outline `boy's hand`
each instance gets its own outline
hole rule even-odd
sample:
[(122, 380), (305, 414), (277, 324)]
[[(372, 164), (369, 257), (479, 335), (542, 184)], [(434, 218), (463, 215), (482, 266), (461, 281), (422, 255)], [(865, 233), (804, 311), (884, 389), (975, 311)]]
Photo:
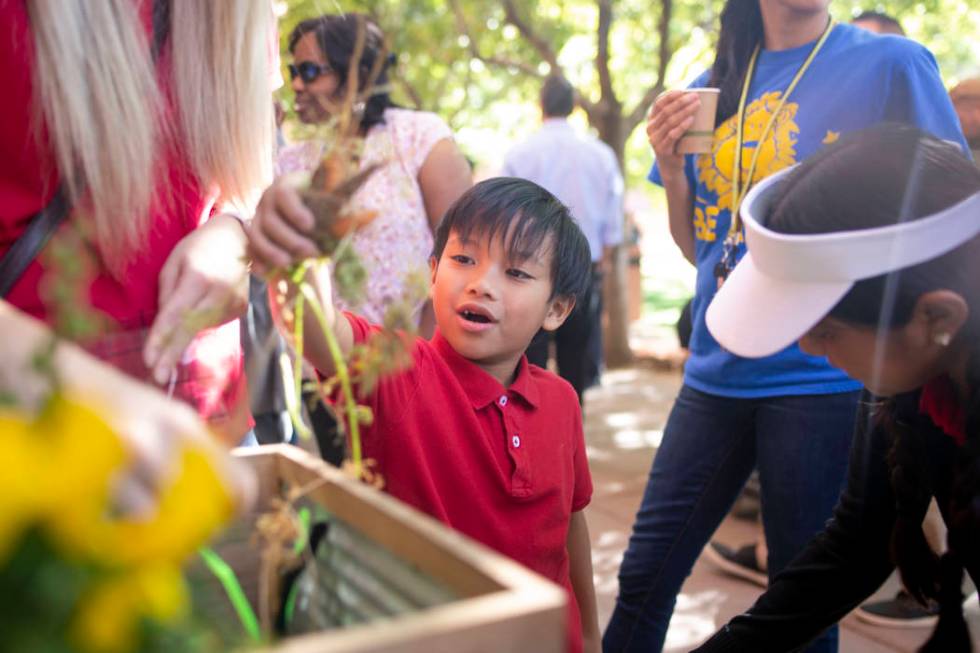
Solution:
[(280, 178), (265, 190), (257, 207), (255, 215), (249, 227), (249, 249), (253, 262), (253, 270), (266, 278), (272, 270), (285, 268), (304, 259), (317, 256), (320, 252), (311, 236), (315, 223), (313, 215), (303, 202), (298, 191), (285, 179)]
[[(292, 265), (309, 258), (319, 256), (320, 251), (312, 237), (315, 219), (288, 178), (280, 178), (264, 192), (248, 230), (250, 253), (253, 259), (253, 271), (269, 279), (270, 304), (276, 324), (289, 338), (292, 329), (280, 312), (283, 304), (291, 304), (298, 289), (290, 283), (284, 283), (280, 273)], [(353, 347), (353, 336), (349, 322), (343, 318), (339, 318), (333, 305), (329, 268), (322, 264), (312, 266), (307, 272), (305, 280), (316, 294), (328, 327), (332, 329), (343, 355), (348, 356)], [(322, 374), (331, 375), (334, 371), (334, 361), (313, 310), (304, 312), (304, 355)]]

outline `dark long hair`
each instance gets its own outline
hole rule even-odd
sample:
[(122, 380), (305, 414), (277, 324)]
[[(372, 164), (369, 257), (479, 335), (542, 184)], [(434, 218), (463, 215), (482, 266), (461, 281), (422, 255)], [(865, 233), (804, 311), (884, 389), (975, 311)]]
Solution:
[(758, 0), (727, 0), (720, 19), (721, 26), (715, 59), (711, 70), (708, 86), (720, 88), (716, 126), (720, 125), (737, 112), (739, 99), (753, 49), (764, 39), (764, 27)]
[[(857, 283), (829, 314), (835, 318), (862, 326), (896, 328), (909, 323), (918, 297), (933, 290), (946, 289), (960, 294), (969, 305), (969, 316), (958, 340), (968, 345), (966, 444), (956, 452), (950, 498), (943, 511), (949, 528), (949, 552), (941, 560), (930, 550), (921, 528), (922, 510), (936, 490), (925, 463), (930, 459), (925, 437), (917, 425), (899, 414), (898, 399), (884, 403), (880, 423), (892, 437), (891, 480), (897, 503), (897, 519), (892, 535), (892, 554), (906, 587), (916, 598), (940, 600), (941, 616), (934, 636), (922, 651), (968, 651), (969, 639), (962, 616), (960, 584), (964, 564), (975, 570), (980, 558), (980, 280), (980, 235), (930, 261)], [(816, 233), (862, 229), (893, 224), (900, 219), (917, 219), (945, 209), (980, 191), (980, 172), (958, 147), (907, 125), (883, 124), (847, 135), (807, 160), (787, 179), (774, 203), (767, 225), (783, 233)]]
[(358, 90), (362, 92), (379, 55), (385, 57), (373, 86), (379, 88), (366, 100), (360, 128), (365, 132), (373, 126), (384, 122), (384, 110), (396, 106), (386, 89), (389, 83), (388, 71), (396, 59), (394, 55), (387, 53), (383, 33), (377, 24), (365, 15), (356, 13), (346, 13), (337, 15), (324, 15), (300, 22), (290, 34), (288, 46), (291, 53), (304, 34), (313, 33), (320, 49), (338, 78), (338, 89), (342, 90), (346, 88), (348, 73), (356, 44), (359, 26), (363, 22), (366, 31), (364, 47), (358, 66)]

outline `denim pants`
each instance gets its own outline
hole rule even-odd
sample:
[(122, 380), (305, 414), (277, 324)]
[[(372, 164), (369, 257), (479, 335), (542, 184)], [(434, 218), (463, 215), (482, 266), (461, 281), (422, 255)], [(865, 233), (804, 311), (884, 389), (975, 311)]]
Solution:
[[(703, 393), (684, 385), (667, 421), (662, 444), (656, 455), (619, 574), (619, 597), (603, 638), (603, 650), (607, 653), (628, 651), (661, 652), (677, 596), (697, 557), (733, 504), (754, 467), (759, 471), (764, 529), (769, 550), (768, 569), (771, 576), (786, 566), (830, 517), (844, 483), (859, 393), (736, 399)], [(811, 645), (808, 652), (833, 653), (837, 648), (836, 626)]]

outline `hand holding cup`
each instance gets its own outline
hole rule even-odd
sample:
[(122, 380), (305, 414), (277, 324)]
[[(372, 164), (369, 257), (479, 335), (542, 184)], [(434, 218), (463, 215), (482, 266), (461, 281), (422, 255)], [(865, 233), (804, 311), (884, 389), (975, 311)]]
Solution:
[(684, 154), (710, 152), (718, 97), (718, 89), (671, 90), (660, 95), (652, 106), (648, 115), (646, 128), (649, 141), (655, 153), (662, 175), (669, 176), (683, 171)]

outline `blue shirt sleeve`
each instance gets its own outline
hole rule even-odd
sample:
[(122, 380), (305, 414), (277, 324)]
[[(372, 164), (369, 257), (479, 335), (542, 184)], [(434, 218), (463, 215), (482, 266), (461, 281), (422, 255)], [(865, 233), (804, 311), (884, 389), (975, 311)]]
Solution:
[[(695, 155), (685, 155), (685, 173), (693, 193), (696, 187), (697, 180), (695, 162)], [(663, 183), (658, 166), (655, 159), (647, 180), (654, 184), (662, 187)]]
[(660, 173), (656, 160), (655, 159), (648, 176), (648, 181), (654, 184), (659, 186), (663, 186), (663, 182)]
[(967, 156), (971, 156), (971, 152), (962, 133), (957, 115), (942, 82), (936, 60), (929, 50), (917, 44), (912, 44), (912, 50), (896, 60), (884, 109), (884, 120), (912, 124), (938, 137), (959, 145)]

